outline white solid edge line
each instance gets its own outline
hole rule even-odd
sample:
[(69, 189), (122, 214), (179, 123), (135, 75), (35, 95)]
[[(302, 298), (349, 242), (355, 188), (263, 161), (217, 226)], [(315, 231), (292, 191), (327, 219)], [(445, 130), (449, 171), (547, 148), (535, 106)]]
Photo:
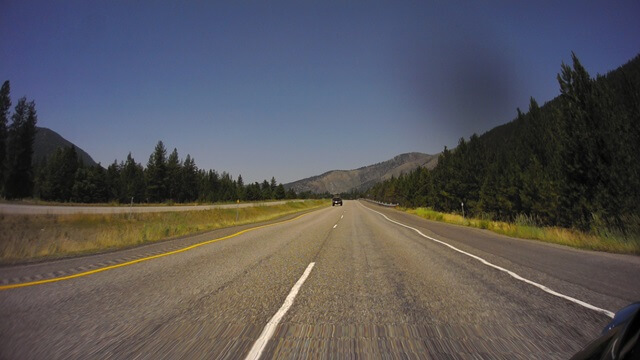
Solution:
[(269, 321), (256, 341), (248, 354), (245, 358), (247, 360), (256, 360), (260, 358), (265, 347), (275, 331), (277, 326), (290, 307), (291, 307), (299, 290), (309, 275), (315, 264), (315, 262), (311, 262), (308, 266), (300, 278), (293, 287), (278, 311)]
[(369, 210), (379, 214), (389, 221), (396, 224), (404, 227), (413, 230), (423, 237), (448, 247), (458, 252), (466, 255), (479, 261), (488, 266), (506, 273), (516, 279), (539, 288), (544, 291), (555, 296), (571, 301), (584, 307), (604, 314), (612, 318), (616, 315), (612, 312), (595, 306), (580, 300), (557, 292), (543, 285), (527, 279), (511, 271), (491, 263), (478, 256), (469, 253), (459, 249), (447, 243), (424, 234), (419, 230), (396, 221), (392, 220), (382, 213), (362, 205), (364, 207)]

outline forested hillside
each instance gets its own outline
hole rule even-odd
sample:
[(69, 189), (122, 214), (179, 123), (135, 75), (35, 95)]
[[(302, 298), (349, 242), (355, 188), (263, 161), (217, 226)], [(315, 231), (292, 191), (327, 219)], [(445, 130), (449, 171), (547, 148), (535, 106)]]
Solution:
[(574, 54), (572, 66), (563, 64), (558, 79), (561, 95), (540, 107), (532, 97), (528, 112), (517, 111), (517, 118), (480, 136), (474, 134), (469, 140), (461, 139), (454, 150), (445, 148), (434, 170), (420, 169), (376, 185), (367, 192), (367, 196), (381, 201), (396, 202), (408, 207), (427, 207), (446, 212), (461, 212), (463, 202), (465, 212), (473, 216), (510, 221), (523, 217), (539, 225), (554, 225), (589, 230), (607, 228), (627, 232), (640, 229), (640, 56), (606, 75), (592, 78)]

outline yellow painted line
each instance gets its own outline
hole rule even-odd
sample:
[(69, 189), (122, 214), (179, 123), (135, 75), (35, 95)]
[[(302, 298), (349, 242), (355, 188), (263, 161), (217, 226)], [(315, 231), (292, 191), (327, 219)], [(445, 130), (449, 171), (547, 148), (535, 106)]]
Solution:
[(118, 264), (108, 266), (87, 271), (66, 276), (35, 281), (4, 285), (0, 285), (0, 291), (49, 283), (73, 279), (105, 271), (127, 266), (146, 261), (180, 253), (205, 245), (228, 239), (256, 230), (272, 226), (294, 221), (311, 213), (305, 213), (294, 218), (287, 220), (270, 224), (258, 226), (253, 228), (246, 229), (230, 235), (198, 243), (179, 249), (159, 254), (138, 259)]

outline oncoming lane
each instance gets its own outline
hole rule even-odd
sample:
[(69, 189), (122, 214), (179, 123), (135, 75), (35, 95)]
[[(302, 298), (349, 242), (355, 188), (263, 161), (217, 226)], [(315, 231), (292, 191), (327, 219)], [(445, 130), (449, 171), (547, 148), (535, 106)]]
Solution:
[(43, 358), (121, 358), (144, 357), (195, 358), (205, 356), (209, 358), (237, 358), (248, 352), (266, 324), (281, 306), (293, 286), (313, 260), (339, 217), (340, 212), (324, 208), (294, 221), (274, 225), (187, 251), (116, 269), (69, 280), (0, 292), (0, 358), (38, 359)]

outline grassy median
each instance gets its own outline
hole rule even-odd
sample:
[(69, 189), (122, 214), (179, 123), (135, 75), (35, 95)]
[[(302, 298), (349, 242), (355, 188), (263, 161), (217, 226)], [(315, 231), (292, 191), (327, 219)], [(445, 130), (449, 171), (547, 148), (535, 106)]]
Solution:
[(227, 227), (271, 220), (286, 215), (329, 205), (329, 200), (309, 200), (302, 202), (289, 202), (279, 205), (177, 212), (109, 214), (39, 215), (14, 215), (0, 214), (0, 264), (9, 264), (41, 259), (46, 259), (101, 252), (134, 246), (155, 241)]
[(627, 254), (640, 254), (640, 236), (634, 235), (624, 235), (619, 232), (607, 231), (599, 231), (592, 233), (587, 233), (572, 229), (556, 227), (540, 227), (526, 217), (518, 217), (515, 223), (510, 223), (483, 219), (465, 218), (457, 214), (441, 213), (428, 208), (417, 208), (413, 209), (399, 208), (400, 210), (431, 220), (489, 230), (496, 233), (518, 238), (538, 240), (582, 249)]

